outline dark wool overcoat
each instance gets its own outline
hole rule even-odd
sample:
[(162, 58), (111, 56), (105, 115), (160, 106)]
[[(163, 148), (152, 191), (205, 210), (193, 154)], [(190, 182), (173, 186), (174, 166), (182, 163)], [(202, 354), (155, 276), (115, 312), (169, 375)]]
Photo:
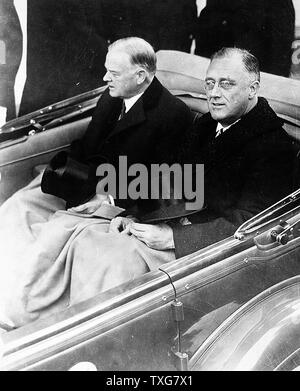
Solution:
[(257, 105), (221, 135), (215, 138), (217, 122), (208, 113), (198, 119), (195, 123), (191, 138), (186, 144), (187, 153), (183, 160), (204, 163), (204, 193), (206, 209), (190, 216), (191, 225), (184, 226), (179, 224), (173, 226), (176, 255), (178, 257), (191, 253), (208, 245), (232, 235), (241, 224), (253, 216), (285, 196), (294, 190), (294, 180), (293, 175), (296, 156), (296, 151), (300, 148), (294, 144), (282, 127), (282, 121), (275, 113), (264, 98), (259, 98)]
[[(141, 97), (125, 115), (122, 119), (117, 121), (121, 111), (122, 99), (109, 96), (108, 89), (99, 100), (88, 128), (82, 139), (74, 141), (71, 147), (71, 156), (81, 162), (89, 165), (92, 190), (95, 190), (97, 179), (95, 175), (97, 166), (102, 163), (111, 163), (118, 169), (119, 161), (119, 156), (126, 156), (128, 167), (136, 162), (148, 166), (152, 163), (170, 163), (174, 161), (179, 140), (183, 138), (186, 131), (190, 126), (194, 117), (189, 108), (180, 100), (174, 96), (155, 78)], [(86, 193), (91, 192), (91, 186), (86, 186)], [(82, 194), (83, 200), (87, 194)]]

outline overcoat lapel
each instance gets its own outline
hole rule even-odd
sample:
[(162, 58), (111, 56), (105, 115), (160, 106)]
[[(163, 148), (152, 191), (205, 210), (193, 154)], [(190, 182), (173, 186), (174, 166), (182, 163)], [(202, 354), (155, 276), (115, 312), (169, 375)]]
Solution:
[(221, 135), (214, 139), (213, 144), (214, 142), (214, 148), (215, 152), (213, 157), (212, 164), (217, 163), (213, 160), (217, 159), (217, 162), (220, 163), (223, 161), (227, 160), (230, 155), (235, 155), (242, 150), (243, 146), (249, 142), (254, 136), (254, 133), (246, 131), (244, 127), (239, 123), (233, 125)]
[(131, 127), (139, 124), (145, 121), (146, 117), (144, 111), (142, 98), (140, 98), (128, 112), (124, 116), (121, 120), (117, 121), (115, 126), (113, 130), (111, 132), (108, 137), (111, 137)]
[(116, 123), (115, 127), (109, 135), (109, 137), (113, 136), (127, 129), (136, 125), (140, 124), (146, 120), (146, 113), (148, 110), (157, 106), (161, 95), (163, 90), (162, 86), (155, 76), (153, 80), (144, 93), (129, 111), (124, 116), (121, 120)]
[(244, 145), (250, 142), (251, 139), (259, 137), (260, 133), (266, 133), (274, 128), (274, 122), (277, 125), (281, 125), (281, 120), (271, 115), (267, 118), (264, 117), (263, 124), (259, 114), (262, 111), (267, 111), (266, 108), (267, 103), (263, 98), (259, 98), (258, 105), (254, 108), (239, 121), (222, 134), (216, 138), (215, 133), (217, 122), (212, 119), (209, 122), (209, 144), (206, 144), (205, 150), (202, 151), (201, 155), (202, 159), (205, 164), (205, 170), (206, 172), (217, 165), (222, 164), (222, 162), (228, 160), (229, 156), (235, 155), (242, 150)]
[(215, 135), (216, 122), (210, 139), (210, 141), (202, 155), (205, 165), (205, 172), (207, 172), (214, 168), (217, 165), (222, 165), (222, 162), (227, 161), (229, 157), (237, 154), (243, 147), (254, 135), (246, 131), (241, 127), (239, 123), (236, 124), (231, 127), (222, 134), (216, 138)]

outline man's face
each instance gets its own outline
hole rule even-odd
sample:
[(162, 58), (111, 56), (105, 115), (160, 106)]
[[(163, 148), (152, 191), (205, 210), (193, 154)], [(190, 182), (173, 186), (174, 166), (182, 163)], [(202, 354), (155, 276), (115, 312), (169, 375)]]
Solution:
[(250, 110), (253, 100), (253, 89), (251, 90), (250, 86), (254, 77), (247, 72), (244, 68), (241, 57), (238, 55), (232, 55), (234, 56), (214, 59), (209, 65), (206, 76), (206, 92), (208, 100), (208, 107), (211, 114), (212, 118), (220, 122), (223, 126), (227, 126), (233, 123)]
[(107, 54), (105, 63), (105, 67), (107, 71), (103, 78), (103, 79), (107, 84), (109, 88), (109, 92), (112, 97), (129, 98), (138, 94), (140, 86), (139, 87), (138, 82), (137, 72), (138, 68), (136, 65), (132, 65), (128, 54), (121, 51), (117, 49), (111, 49)]

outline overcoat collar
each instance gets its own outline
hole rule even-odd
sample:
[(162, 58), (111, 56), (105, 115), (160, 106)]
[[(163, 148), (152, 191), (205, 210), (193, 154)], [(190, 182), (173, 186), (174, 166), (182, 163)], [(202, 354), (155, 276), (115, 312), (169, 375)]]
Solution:
[[(157, 105), (163, 90), (163, 88), (161, 84), (155, 76), (153, 81), (138, 100), (132, 107), (124, 116), (121, 120), (116, 123), (115, 127), (109, 136), (110, 137), (116, 134), (133, 126), (140, 124), (146, 120), (146, 112)], [(121, 99), (116, 99), (119, 101), (115, 103), (120, 105)]]
[(249, 143), (251, 139), (259, 137), (282, 126), (283, 122), (275, 113), (264, 98), (259, 97), (257, 105), (249, 112), (240, 119), (237, 123), (233, 125), (221, 135), (215, 138), (217, 121), (213, 120), (209, 113), (203, 116), (202, 124), (204, 125), (206, 138), (205, 149), (201, 154), (203, 159), (209, 166), (226, 159), (226, 157), (243, 149), (243, 147)]

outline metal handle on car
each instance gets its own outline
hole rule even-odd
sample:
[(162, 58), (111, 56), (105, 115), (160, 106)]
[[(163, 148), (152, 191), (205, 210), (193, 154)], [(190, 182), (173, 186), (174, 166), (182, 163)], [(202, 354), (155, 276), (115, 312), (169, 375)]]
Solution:
[(294, 238), (300, 235), (300, 220), (298, 220), (292, 224), (289, 224), (285, 222), (280, 221), (280, 225), (284, 227), (283, 231), (279, 233), (277, 231), (273, 230), (270, 232), (270, 236), (274, 239), (273, 240), (282, 245), (286, 245), (289, 241), (289, 240)]

